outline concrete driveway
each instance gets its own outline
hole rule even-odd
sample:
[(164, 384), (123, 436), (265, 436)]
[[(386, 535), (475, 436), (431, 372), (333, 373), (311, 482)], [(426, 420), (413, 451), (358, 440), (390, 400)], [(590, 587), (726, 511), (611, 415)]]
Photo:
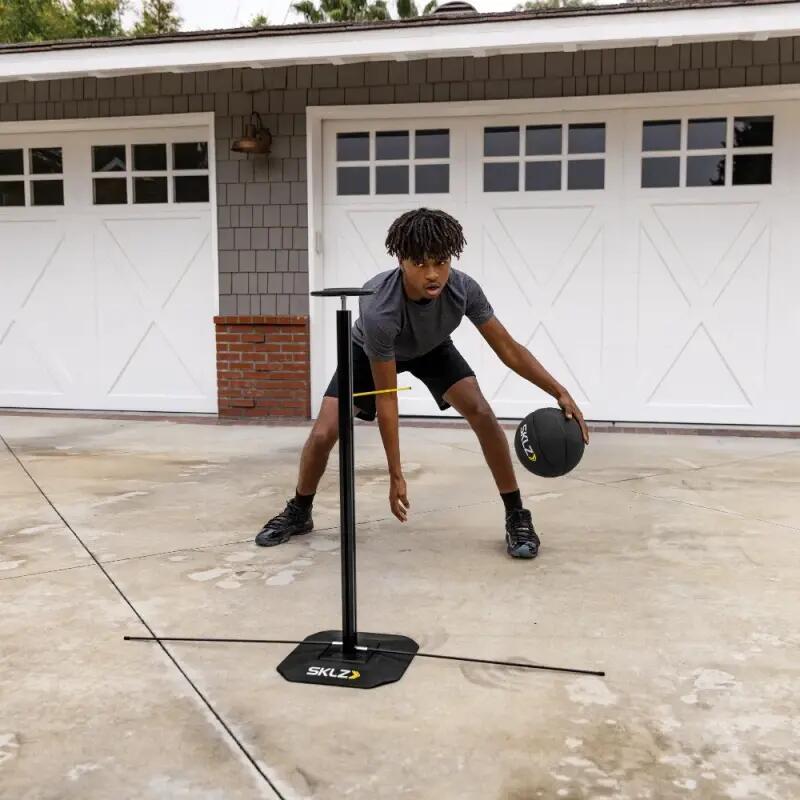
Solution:
[(291, 648), (285, 646), (123, 642), (123, 635), (147, 635), (144, 622), (161, 635), (294, 639), (339, 625), (338, 481), (334, 458), (315, 505), (316, 532), (274, 549), (256, 548), (252, 535), (292, 494), (298, 452), (308, 428), (0, 415), (0, 468), (0, 797), (10, 800), (333, 798), (439, 800), (636, 799), (794, 800), (800, 789), (800, 440), (597, 433), (580, 467), (566, 479), (546, 480), (519, 474), (544, 545), (537, 561), (513, 562), (503, 552), (502, 507), (469, 430), (405, 427), (401, 439), (413, 513), (405, 527), (387, 516), (384, 459), (376, 429), (357, 427), (359, 627), (413, 636), (425, 651), (607, 670), (606, 679), (416, 659), (401, 682), (368, 692), (286, 683), (274, 669)]

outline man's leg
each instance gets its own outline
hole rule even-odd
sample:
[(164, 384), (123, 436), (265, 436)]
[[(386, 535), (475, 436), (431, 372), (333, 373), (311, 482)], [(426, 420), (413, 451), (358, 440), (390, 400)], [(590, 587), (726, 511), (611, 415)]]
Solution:
[(301, 456), (297, 486), (297, 493), (303, 495), (313, 495), (316, 491), (320, 480), (325, 471), (330, 453), (338, 438), (338, 398), (325, 396), (322, 401), (320, 412), (304, 445)]
[(257, 545), (271, 546), (287, 542), (291, 536), (310, 532), (313, 528), (311, 505), (320, 480), (325, 470), (330, 453), (338, 438), (338, 398), (325, 396), (322, 402), (319, 414), (306, 441), (302, 451), (295, 497), (289, 501), (284, 511), (266, 522), (255, 538)]
[(458, 381), (445, 392), (444, 399), (464, 417), (477, 436), (487, 463), (491, 471), (499, 492), (503, 494), (517, 491), (518, 487), (512, 463), (508, 441), (493, 411), (481, 391), (475, 377), (467, 377)]
[(443, 395), (444, 399), (463, 416), (476, 434), (506, 509), (506, 533), (507, 551), (513, 558), (532, 558), (537, 555), (540, 542), (534, 529), (530, 513), (523, 507), (512, 463), (508, 441), (494, 413), (474, 377), (465, 377), (452, 385)]

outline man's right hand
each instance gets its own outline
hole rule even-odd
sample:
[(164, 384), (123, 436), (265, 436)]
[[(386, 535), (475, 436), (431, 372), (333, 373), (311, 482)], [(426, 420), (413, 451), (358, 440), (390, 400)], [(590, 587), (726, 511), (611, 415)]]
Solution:
[(390, 485), (389, 500), (392, 513), (402, 522), (407, 521), (407, 511), (410, 506), (407, 496), (406, 480), (401, 476), (399, 477), (390, 479)]

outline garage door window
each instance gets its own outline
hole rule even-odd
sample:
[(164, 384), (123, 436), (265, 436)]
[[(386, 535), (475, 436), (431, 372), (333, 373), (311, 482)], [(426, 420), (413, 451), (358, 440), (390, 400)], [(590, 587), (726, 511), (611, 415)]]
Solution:
[(336, 144), (336, 191), (338, 196), (432, 194), (449, 192), (450, 132), (446, 129), (424, 129), (420, 130), (359, 131), (338, 133)]
[(0, 207), (17, 206), (64, 206), (63, 173), (63, 153), (60, 147), (0, 149)]
[(100, 145), (92, 148), (94, 203), (98, 205), (204, 203), (209, 201), (208, 152), (207, 142), (185, 142), (169, 144), (161, 142), (126, 145)]
[(94, 204), (101, 205), (127, 204), (127, 177), (104, 177), (110, 174), (118, 175), (127, 171), (127, 149), (125, 145), (102, 145), (92, 147), (93, 190)]
[(770, 184), (772, 180), (772, 152), (774, 120), (773, 116), (721, 117), (693, 118), (686, 120), (653, 120), (643, 122), (642, 143), (641, 188), (715, 187)]
[(581, 123), (564, 125), (558, 124), (519, 126), (484, 127), (483, 192), (517, 192), (522, 189), (527, 192), (573, 190), (598, 190), (604, 188), (605, 159), (605, 123)]

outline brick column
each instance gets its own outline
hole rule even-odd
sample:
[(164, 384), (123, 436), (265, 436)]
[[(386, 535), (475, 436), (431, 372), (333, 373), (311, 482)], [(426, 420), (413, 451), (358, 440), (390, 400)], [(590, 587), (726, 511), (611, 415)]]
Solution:
[(214, 319), (216, 327), (219, 415), (226, 417), (310, 417), (310, 391), (308, 318), (304, 316), (219, 316)]

